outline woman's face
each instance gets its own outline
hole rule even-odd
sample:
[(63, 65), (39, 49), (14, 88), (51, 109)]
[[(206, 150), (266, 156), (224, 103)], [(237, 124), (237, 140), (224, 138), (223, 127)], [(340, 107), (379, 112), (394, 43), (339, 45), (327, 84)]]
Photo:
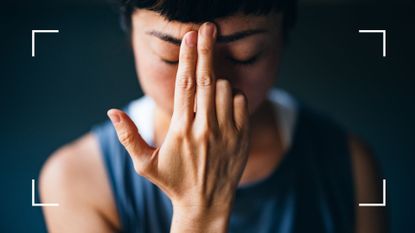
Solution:
[[(214, 53), (214, 70), (216, 77), (229, 80), (234, 88), (242, 90), (248, 98), (249, 112), (253, 113), (264, 100), (276, 77), (278, 72), (282, 47), (282, 19), (281, 14), (272, 14), (265, 16), (249, 16), (241, 14), (237, 14), (232, 16), (215, 20), (214, 22), (217, 26), (217, 40)], [(176, 71), (178, 67), (178, 62), (180, 42), (185, 33), (191, 30), (197, 31), (201, 24), (184, 23), (173, 21), (169, 21), (156, 12), (141, 9), (134, 12), (132, 18), (132, 43), (139, 80), (144, 92), (155, 100), (156, 104), (167, 114), (172, 114)]]

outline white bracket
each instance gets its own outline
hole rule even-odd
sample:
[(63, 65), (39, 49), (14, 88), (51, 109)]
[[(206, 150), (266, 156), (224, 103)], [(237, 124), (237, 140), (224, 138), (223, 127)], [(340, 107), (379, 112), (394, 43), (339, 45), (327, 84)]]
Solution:
[(359, 203), (359, 206), (366, 207), (386, 207), (386, 179), (383, 179), (383, 199), (382, 203)]
[(38, 33), (59, 33), (59, 30), (32, 30), (32, 57), (35, 57), (35, 34)]
[(57, 207), (60, 205), (57, 203), (35, 203), (35, 181), (36, 180), (32, 179), (32, 205), (33, 207), (42, 206), (53, 207)]
[(382, 33), (383, 43), (383, 51), (382, 56), (385, 57), (386, 57), (386, 30), (359, 30), (359, 33)]

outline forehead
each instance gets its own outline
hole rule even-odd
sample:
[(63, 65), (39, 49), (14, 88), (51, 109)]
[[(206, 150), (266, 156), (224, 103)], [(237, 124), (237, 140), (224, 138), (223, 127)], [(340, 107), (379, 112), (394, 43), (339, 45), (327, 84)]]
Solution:
[[(214, 23), (217, 25), (219, 34), (225, 35), (233, 33), (233, 32), (251, 29), (260, 29), (272, 31), (279, 31), (282, 19), (281, 13), (273, 13), (263, 16), (246, 15), (238, 12), (237, 14), (227, 17), (214, 20)], [(133, 13), (132, 18), (133, 30), (143, 31), (156, 29), (170, 35), (180, 38), (187, 32), (191, 30), (198, 30), (202, 23), (186, 23), (175, 21), (170, 21), (158, 13), (150, 10), (138, 9)]]

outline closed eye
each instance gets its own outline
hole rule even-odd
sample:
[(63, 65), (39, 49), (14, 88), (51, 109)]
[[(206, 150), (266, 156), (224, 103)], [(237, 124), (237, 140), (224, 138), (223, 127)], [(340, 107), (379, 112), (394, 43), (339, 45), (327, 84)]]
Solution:
[(237, 65), (251, 65), (255, 63), (258, 59), (260, 57), (260, 53), (257, 54), (247, 59), (243, 59), (243, 60), (236, 59), (232, 57), (228, 57), (227, 59), (231, 61), (233, 63)]
[(159, 59), (163, 60), (161, 61), (169, 65), (177, 65), (179, 61), (177, 60), (169, 60), (161, 58)]

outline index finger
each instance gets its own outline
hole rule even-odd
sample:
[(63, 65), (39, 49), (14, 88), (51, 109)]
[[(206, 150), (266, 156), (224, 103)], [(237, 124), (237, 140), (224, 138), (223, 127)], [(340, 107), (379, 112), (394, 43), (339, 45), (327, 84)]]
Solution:
[(196, 51), (197, 33), (194, 31), (190, 31), (185, 34), (182, 40), (180, 48), (179, 61), (178, 69), (176, 77), (174, 95), (174, 103), (173, 118), (180, 118), (180, 121), (189, 121), (193, 115), (194, 104), (195, 86), (195, 82), (196, 56)]

